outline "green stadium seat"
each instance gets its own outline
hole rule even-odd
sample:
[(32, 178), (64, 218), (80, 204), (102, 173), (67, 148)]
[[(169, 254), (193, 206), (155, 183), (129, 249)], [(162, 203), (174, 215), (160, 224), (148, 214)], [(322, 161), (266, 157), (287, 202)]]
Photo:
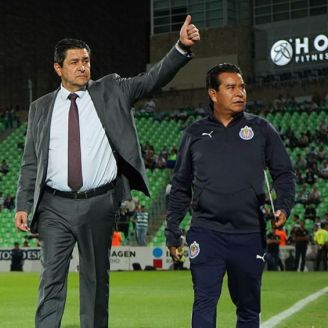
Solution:
[[(144, 115), (137, 112), (135, 116), (135, 121), (139, 136), (140, 143), (150, 142), (155, 147), (155, 153), (159, 153), (164, 146), (169, 149), (174, 145), (178, 145), (180, 141), (182, 131), (181, 127), (183, 123), (167, 118), (163, 115), (162, 120), (155, 119), (150, 115)], [(289, 127), (298, 135), (307, 130), (314, 131), (319, 124), (324, 121), (328, 122), (328, 112), (324, 111), (328, 109), (325, 105), (320, 112), (305, 113), (286, 108), (284, 112), (274, 113), (268, 113), (265, 118), (284, 131)], [(9, 162), (12, 171), (3, 178), (0, 185), (0, 190), (6, 194), (11, 192), (15, 195), (19, 169), (21, 162), (21, 152), (17, 148), (17, 142), (24, 142), (24, 136), (26, 129), (26, 123), (24, 123), (7, 137), (4, 141), (0, 142), (0, 153), (5, 155)], [(138, 198), (141, 204), (150, 209), (158, 196), (163, 194), (167, 183), (169, 179), (169, 171), (156, 169), (152, 171), (147, 170), (147, 174), (149, 182), (152, 198), (146, 197), (141, 193), (133, 191), (133, 196)], [(13, 223), (14, 212), (3, 210), (0, 214), (0, 219), (2, 223), (0, 231), (0, 247), (4, 245), (5, 241), (8, 247), (12, 247), (13, 238), (19, 238), (22, 242), (25, 236), (16, 232)], [(322, 196), (322, 200), (317, 209), (317, 214), (322, 215), (328, 211), (328, 185), (325, 180), (319, 179), (317, 184)], [(164, 224), (162, 224), (151, 241), (159, 245), (165, 241), (164, 234)], [(292, 160), (295, 164), (297, 153), (304, 157), (309, 148), (296, 148), (289, 151)], [(304, 206), (300, 204), (296, 204), (291, 214), (298, 214), (302, 217), (304, 213)], [(192, 217), (188, 214), (181, 224), (182, 229), (188, 229)], [(189, 116), (187, 123), (201, 118), (200, 116), (193, 117)], [(328, 145), (324, 145), (326, 152), (328, 152)], [(10, 235), (6, 239), (4, 233)], [(36, 243), (35, 239), (29, 244)], [(312, 144), (317, 148), (318, 144)], [(292, 224), (288, 222), (288, 227)], [(0, 132), (1, 130), (1, 121), (0, 123)]]

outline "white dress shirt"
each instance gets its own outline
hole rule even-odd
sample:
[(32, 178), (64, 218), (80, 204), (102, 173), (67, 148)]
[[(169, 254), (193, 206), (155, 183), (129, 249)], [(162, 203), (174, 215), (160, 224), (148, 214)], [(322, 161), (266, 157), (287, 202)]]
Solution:
[[(84, 191), (101, 186), (115, 180), (117, 173), (117, 164), (109, 142), (106, 136), (105, 131), (100, 121), (89, 93), (86, 89), (75, 92), (78, 96), (76, 100), (79, 114), (81, 152), (82, 169), (83, 185), (80, 191)], [(72, 191), (67, 183), (68, 173), (68, 117), (70, 104), (70, 100), (66, 97), (71, 93), (62, 86), (56, 97), (51, 121), (48, 168), (47, 173), (46, 184), (55, 189), (63, 191)]]

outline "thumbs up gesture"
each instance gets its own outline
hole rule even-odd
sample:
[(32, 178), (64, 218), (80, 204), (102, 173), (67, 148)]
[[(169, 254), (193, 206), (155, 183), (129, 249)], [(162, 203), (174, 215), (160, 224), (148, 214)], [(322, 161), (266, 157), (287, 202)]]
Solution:
[(195, 25), (191, 24), (191, 16), (189, 15), (188, 14), (181, 28), (180, 33), (180, 41), (187, 49), (187, 47), (191, 47), (197, 42), (200, 40), (200, 36), (199, 31), (196, 27)]

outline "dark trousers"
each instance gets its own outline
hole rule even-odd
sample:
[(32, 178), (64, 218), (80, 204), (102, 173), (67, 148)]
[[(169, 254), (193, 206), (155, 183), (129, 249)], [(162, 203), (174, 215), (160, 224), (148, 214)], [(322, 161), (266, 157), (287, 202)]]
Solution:
[(109, 253), (115, 218), (115, 212), (117, 207), (113, 189), (103, 194), (87, 199), (77, 200), (59, 197), (45, 192), (41, 201), (39, 208), (38, 232), (41, 243), (41, 262), (43, 267), (39, 289), (39, 301), (36, 313), (35, 324), (37, 328), (56, 328), (60, 327), (65, 305), (67, 288), (67, 279), (70, 262), (74, 246), (77, 242), (79, 253), (80, 310), (80, 328), (108, 328), (109, 269)]
[(326, 271), (327, 271), (327, 248), (324, 244), (324, 246), (318, 246), (317, 254), (316, 259), (315, 271), (319, 271), (320, 269), (320, 264), (322, 261), (323, 265), (323, 270)]
[(217, 305), (221, 292), (223, 277), (227, 272), (228, 280), (228, 286), (231, 298), (237, 309), (237, 328), (259, 328), (259, 323), (261, 279), (265, 263), (264, 258), (265, 248), (260, 233), (244, 234), (226, 234), (197, 227), (192, 227), (187, 234), (187, 241), (190, 248), (190, 255), (191, 269), (194, 291), (194, 300), (192, 318), (192, 328), (216, 328), (216, 313)]
[(280, 269), (280, 271), (284, 271), (284, 266), (280, 257), (280, 253), (272, 253), (268, 252), (266, 255), (267, 267), (268, 271), (278, 271), (278, 266)]
[(296, 245), (295, 248), (295, 269), (296, 271), (298, 270), (300, 259), (301, 261), (300, 271), (304, 271), (306, 256), (307, 249), (307, 245)]
[(279, 253), (270, 253), (268, 252), (266, 256), (267, 266), (268, 271), (278, 271), (278, 267), (279, 261), (280, 260)]

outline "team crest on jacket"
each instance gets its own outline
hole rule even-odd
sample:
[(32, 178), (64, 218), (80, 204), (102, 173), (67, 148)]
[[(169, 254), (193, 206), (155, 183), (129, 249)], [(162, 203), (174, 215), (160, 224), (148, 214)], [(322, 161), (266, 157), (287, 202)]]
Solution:
[(244, 140), (250, 140), (254, 137), (254, 133), (251, 127), (246, 126), (242, 128), (241, 129), (239, 133), (240, 138)]
[(200, 249), (199, 244), (195, 241), (190, 245), (189, 250), (189, 258), (192, 259), (198, 256), (200, 251)]

